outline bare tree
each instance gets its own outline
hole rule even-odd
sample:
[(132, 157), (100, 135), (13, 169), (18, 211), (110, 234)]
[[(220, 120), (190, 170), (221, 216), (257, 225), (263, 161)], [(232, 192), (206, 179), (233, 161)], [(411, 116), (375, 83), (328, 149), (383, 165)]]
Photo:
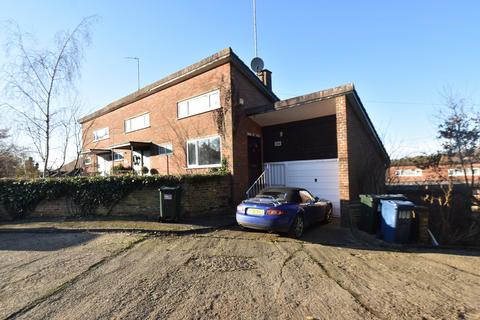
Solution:
[(75, 93), (75, 84), (80, 75), (80, 69), (84, 54), (84, 49), (91, 41), (91, 26), (98, 18), (93, 16), (84, 18), (72, 31), (58, 32), (55, 36), (55, 43), (51, 48), (40, 50), (35, 49), (32, 45), (33, 39), (31, 35), (22, 32), (16, 23), (11, 22), (7, 24), (8, 33), (10, 38), (6, 45), (7, 53), (13, 55), (14, 61), (5, 69), (5, 77), (6, 83), (5, 92), (10, 101), (4, 103), (22, 119), (21, 126), (26, 134), (30, 139), (36, 151), (43, 163), (43, 175), (45, 176), (51, 167), (52, 136), (64, 134), (68, 138), (71, 133), (65, 124), (71, 120), (71, 116), (73, 107), (70, 103), (68, 97)]

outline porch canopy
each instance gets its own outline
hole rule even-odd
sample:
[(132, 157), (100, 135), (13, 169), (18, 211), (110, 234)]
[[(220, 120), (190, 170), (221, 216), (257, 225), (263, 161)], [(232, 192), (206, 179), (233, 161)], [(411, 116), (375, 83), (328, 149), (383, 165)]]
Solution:
[(326, 90), (285, 100), (278, 101), (273, 105), (269, 105), (245, 109), (246, 113), (251, 119), (262, 127), (292, 122), (317, 118), (336, 114), (336, 108), (335, 99), (331, 99), (339, 93), (331, 93)]
[(150, 149), (153, 144), (151, 141), (130, 141), (123, 143), (109, 146), (105, 148), (91, 148), (81, 153), (84, 154), (93, 154), (98, 155), (102, 154), (111, 153), (115, 150), (141, 150)]
[(111, 150), (117, 149), (136, 150), (149, 149), (154, 144), (150, 141), (131, 141), (123, 143), (114, 145), (107, 147)]
[(91, 148), (93, 149), (88, 149), (87, 151), (83, 151), (82, 154), (99, 154), (110, 153), (111, 151), (111, 149)]

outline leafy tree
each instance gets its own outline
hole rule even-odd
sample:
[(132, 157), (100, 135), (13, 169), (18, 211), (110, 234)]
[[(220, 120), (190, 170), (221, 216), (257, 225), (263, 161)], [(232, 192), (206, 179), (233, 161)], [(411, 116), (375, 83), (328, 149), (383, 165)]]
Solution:
[(13, 177), (16, 175), (17, 169), (22, 163), (23, 153), (21, 149), (12, 143), (7, 141), (9, 137), (8, 130), (6, 129), (0, 129), (0, 178), (7, 177)]

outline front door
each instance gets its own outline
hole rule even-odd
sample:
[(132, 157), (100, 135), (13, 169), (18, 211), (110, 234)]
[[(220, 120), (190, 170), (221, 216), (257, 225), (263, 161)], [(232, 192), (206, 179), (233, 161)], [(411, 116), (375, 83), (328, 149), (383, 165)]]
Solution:
[(261, 139), (258, 137), (248, 136), (248, 161), (249, 183), (251, 185), (261, 175), (262, 171), (262, 164), (261, 143)]
[(100, 155), (97, 155), (98, 167), (98, 173), (103, 176), (105, 176), (109, 174), (110, 172), (111, 160), (110, 162), (110, 157), (108, 154), (102, 155), (104, 154)]
[[(150, 151), (148, 150), (134, 150), (132, 154), (133, 162), (133, 169), (139, 174), (145, 174), (149, 172), (150, 168)], [(143, 170), (145, 170), (148, 172), (143, 172)], [(142, 168), (147, 168), (145, 169)]]

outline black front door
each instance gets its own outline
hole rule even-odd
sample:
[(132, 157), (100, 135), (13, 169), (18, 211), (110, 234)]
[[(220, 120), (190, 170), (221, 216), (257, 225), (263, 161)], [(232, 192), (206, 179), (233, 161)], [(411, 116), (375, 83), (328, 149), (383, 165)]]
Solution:
[(262, 172), (262, 165), (261, 142), (261, 138), (257, 137), (248, 136), (248, 163), (249, 181), (250, 185), (259, 177)]

